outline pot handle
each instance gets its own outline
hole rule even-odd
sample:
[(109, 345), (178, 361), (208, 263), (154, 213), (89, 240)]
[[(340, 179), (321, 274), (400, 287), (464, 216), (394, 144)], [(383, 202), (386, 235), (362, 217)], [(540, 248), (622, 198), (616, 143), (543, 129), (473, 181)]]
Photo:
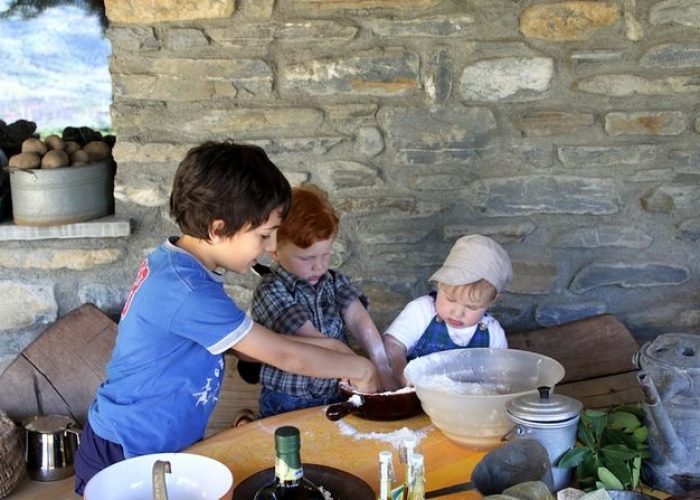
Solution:
[(341, 419), (357, 410), (358, 406), (348, 401), (330, 404), (326, 410), (326, 417), (331, 421), (336, 421)]
[(501, 442), (509, 441), (525, 434), (525, 431), (522, 426), (516, 424), (511, 430), (501, 437)]
[(80, 444), (80, 440), (81, 430), (79, 429), (74, 429), (70, 427), (66, 427), (65, 432), (66, 433), (74, 434), (76, 437), (78, 447)]

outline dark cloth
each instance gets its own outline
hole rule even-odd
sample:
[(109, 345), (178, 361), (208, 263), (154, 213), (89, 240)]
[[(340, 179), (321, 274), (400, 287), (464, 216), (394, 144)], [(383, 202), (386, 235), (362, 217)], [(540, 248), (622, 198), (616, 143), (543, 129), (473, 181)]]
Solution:
[(96, 474), (110, 465), (125, 460), (124, 456), (122, 446), (97, 436), (90, 425), (88, 420), (84, 426), (80, 436), (80, 442), (75, 459), (75, 493), (82, 496), (85, 487), (88, 481)]

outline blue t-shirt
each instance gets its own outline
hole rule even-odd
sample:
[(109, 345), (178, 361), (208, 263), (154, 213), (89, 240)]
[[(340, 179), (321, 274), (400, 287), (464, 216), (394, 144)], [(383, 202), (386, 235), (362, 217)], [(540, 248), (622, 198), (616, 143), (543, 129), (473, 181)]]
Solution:
[(107, 368), (107, 378), (97, 391), (96, 398), (89, 410), (89, 421), (96, 434), (105, 439), (122, 445), (126, 458), (151, 453), (179, 451), (202, 439), (209, 418), (217, 403), (224, 372), (224, 351), (234, 345), (250, 331), (254, 323), (226, 294), (223, 287), (223, 277), (206, 269), (195, 257), (174, 245), (174, 238), (159, 247), (144, 260), (124, 307), (112, 356)]

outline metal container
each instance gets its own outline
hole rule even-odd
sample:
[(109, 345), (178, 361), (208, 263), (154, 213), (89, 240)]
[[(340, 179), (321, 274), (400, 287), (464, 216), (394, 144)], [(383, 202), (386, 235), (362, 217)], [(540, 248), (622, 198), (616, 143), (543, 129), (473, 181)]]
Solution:
[(576, 445), (578, 424), (583, 405), (580, 401), (569, 397), (550, 393), (550, 387), (542, 386), (538, 388), (539, 394), (528, 394), (507, 402), (506, 413), (509, 419), (516, 424), (513, 430), (506, 435), (505, 439), (517, 439), (526, 438), (533, 439), (539, 442), (546, 448), (552, 467), (552, 471), (554, 491), (558, 491), (569, 486), (572, 480), (573, 468), (564, 469), (556, 466), (562, 455)]
[(14, 222), (18, 225), (47, 226), (81, 222), (105, 216), (114, 213), (114, 183), (115, 165), (113, 161), (104, 161), (89, 164), (85, 166), (45, 169), (11, 170), (10, 175), (11, 196)]
[(30, 477), (35, 480), (42, 481), (52, 481), (62, 479), (71, 476), (74, 472), (74, 457), (79, 441), (80, 429), (71, 417), (59, 415), (34, 416), (24, 422), (23, 426), (25, 430), (25, 459)]
[(696, 334), (663, 334), (642, 346), (635, 356), (634, 362), (641, 370), (636, 374), (644, 395), (644, 409), (649, 431), (648, 440), (651, 456), (643, 465), (645, 475), (653, 487), (678, 495), (700, 488), (700, 398), (700, 336)]

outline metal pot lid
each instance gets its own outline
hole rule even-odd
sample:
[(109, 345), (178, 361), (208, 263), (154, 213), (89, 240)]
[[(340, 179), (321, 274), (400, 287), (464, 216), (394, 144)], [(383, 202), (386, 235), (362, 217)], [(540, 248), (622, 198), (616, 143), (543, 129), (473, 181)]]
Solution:
[(551, 388), (546, 386), (542, 386), (538, 388), (538, 394), (528, 394), (509, 401), (506, 405), (506, 412), (511, 416), (520, 420), (532, 422), (559, 422), (569, 420), (578, 416), (583, 408), (583, 404), (579, 401), (573, 398), (567, 396), (555, 394), (551, 392)]
[(40, 416), (32, 417), (24, 422), (24, 428), (29, 431), (45, 434), (50, 434), (63, 431), (76, 425), (74, 420), (68, 416), (58, 415), (48, 415), (46, 416)]

